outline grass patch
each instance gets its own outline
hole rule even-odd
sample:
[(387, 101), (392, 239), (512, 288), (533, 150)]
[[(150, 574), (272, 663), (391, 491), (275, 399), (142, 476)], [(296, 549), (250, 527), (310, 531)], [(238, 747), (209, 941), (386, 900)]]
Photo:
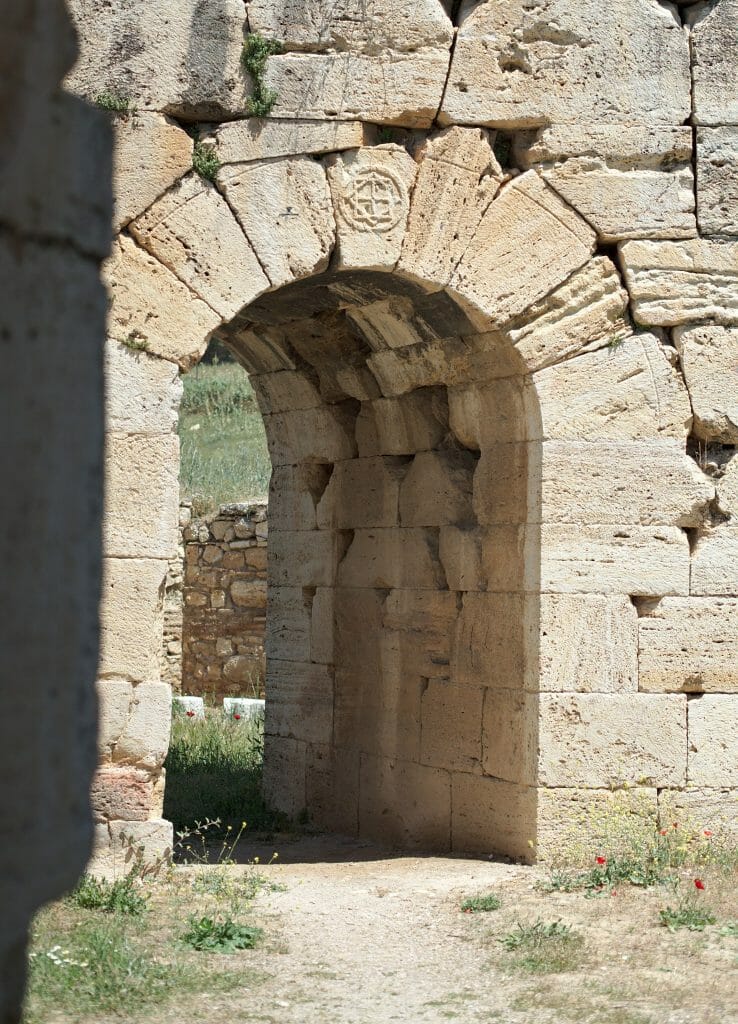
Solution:
[(264, 425), (246, 371), (233, 361), (209, 364), (201, 364), (183, 378), (184, 392), (181, 407), (179, 430), (181, 445), (181, 498), (192, 500), (195, 514), (202, 515), (215, 510), (222, 504), (254, 498), (262, 498), (267, 494), (271, 469)]
[(582, 936), (572, 930), (570, 926), (558, 921), (547, 923), (539, 919), (529, 925), (518, 924), (516, 928), (498, 940), (508, 952), (514, 954), (512, 961), (513, 965), (523, 970), (538, 973), (561, 973), (576, 970), (580, 965), (582, 960), (584, 941)]
[(148, 903), (147, 897), (143, 895), (132, 873), (111, 882), (85, 874), (67, 899), (72, 905), (82, 909), (95, 909), (107, 913), (115, 913), (136, 916), (141, 914), (146, 910)]
[(480, 895), (464, 899), (460, 908), (462, 912), (469, 913), (490, 912), (498, 910), (501, 906), (501, 901), (496, 895), (492, 894)]
[(29, 979), (24, 1024), (39, 1024), (61, 1015), (69, 1021), (99, 1020), (102, 1013), (120, 1014), (126, 1017), (171, 1000), (202, 992), (228, 991), (243, 986), (241, 973), (204, 969), (167, 951), (159, 935), (148, 935), (129, 918), (118, 916), (94, 916), (92, 920), (80, 921), (73, 916), (63, 919), (53, 908), (36, 918), (29, 961)]
[(236, 923), (230, 917), (220, 919), (207, 916), (199, 918), (191, 918), (188, 929), (182, 936), (183, 943), (198, 951), (229, 953), (247, 949), (253, 949), (263, 937), (263, 930), (257, 927)]
[[(183, 858), (206, 863), (205, 853), (216, 839), (220, 845), (215, 854), (215, 862), (222, 862), (227, 850), (229, 856), (235, 841), (228, 838), (235, 827), (238, 831), (246, 821), (250, 829), (272, 829), (281, 820), (267, 809), (261, 794), (263, 756), (263, 726), (260, 720), (246, 723), (236, 722), (216, 711), (209, 711), (204, 719), (189, 719), (183, 716), (173, 717), (171, 742), (165, 765), (167, 777), (163, 815), (173, 822), (176, 831), (187, 839), (188, 850), (179, 847)], [(207, 835), (193, 828), (194, 822), (205, 822)], [(213, 829), (216, 818), (221, 830)], [(195, 856), (196, 843), (201, 851)]]

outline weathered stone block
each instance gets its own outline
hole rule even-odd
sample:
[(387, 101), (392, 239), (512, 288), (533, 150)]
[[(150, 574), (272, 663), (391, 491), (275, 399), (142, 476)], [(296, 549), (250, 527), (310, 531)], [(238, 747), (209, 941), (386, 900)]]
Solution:
[(688, 700), (687, 711), (689, 736), (688, 779), (690, 785), (698, 787), (711, 787), (738, 786), (738, 696), (711, 694)]
[(271, 462), (274, 467), (278, 467), (303, 462), (332, 463), (353, 458), (356, 453), (356, 443), (354, 439), (355, 411), (340, 405), (324, 405), (318, 408), (265, 415), (264, 420)]
[(691, 34), (693, 65), (695, 123), (711, 125), (738, 124), (738, 66), (736, 60), (734, 42), (738, 28), (738, 5), (735, 0), (713, 0), (706, 3), (699, 3), (688, 9), (687, 18), (692, 29)]
[[(690, 112), (690, 78), (688, 41), (672, 9), (643, 0), (625, 0), (604, 10), (593, 0), (572, 5), (563, 0), (547, 0), (542, 7), (531, 8), (522, 0), (506, 0), (502, 3), (480, 5), (470, 10), (460, 27), (441, 115), (442, 122), (485, 123), (513, 130), (544, 124), (614, 123), (619, 124), (683, 124)], [(622, 59), (627, 46), (628, 60)]]
[(392, 845), (425, 850), (448, 849), (450, 842), (451, 797), (450, 774), (445, 771), (403, 761), (378, 758), (364, 754), (361, 758), (360, 781), (359, 835), (371, 836)]
[(538, 521), (541, 516), (541, 446), (539, 442), (500, 443), (485, 447), (477, 464), (473, 484), (473, 507), (477, 522), (483, 526), (495, 524), (513, 524)]
[(121, 877), (134, 868), (138, 858), (148, 865), (161, 864), (165, 866), (170, 862), (173, 848), (173, 828), (170, 822), (160, 819), (143, 821), (127, 821), (115, 820), (95, 826), (94, 844), (91, 859), (86, 870), (96, 877), (103, 877), (110, 880)]
[(435, 448), (448, 432), (448, 408), (446, 396), (437, 389), (426, 389), (398, 398), (378, 399), (372, 402), (363, 403), (356, 421), (356, 437), (360, 456), (387, 455), (411, 455), (418, 451)]
[(267, 734), (264, 739), (265, 748), (263, 790), (265, 802), (267, 806), (284, 814), (294, 821), (306, 809), (306, 743), (296, 740)]
[(334, 695), (333, 669), (326, 666), (303, 663), (279, 661), (273, 658), (268, 661), (266, 683), (268, 698), (266, 709), (265, 730), (271, 735), (286, 737), (311, 743), (328, 743), (332, 742)]
[(66, 83), (67, 88), (92, 100), (104, 90), (126, 97), (138, 108), (159, 111), (189, 120), (206, 121), (242, 115), (250, 87), (247, 76), (240, 63), (245, 17), (241, 0), (224, 0), (216, 5), (200, 3), (196, 0), (159, 4), (154, 8), (145, 0), (129, 0), (123, 5), (110, 5), (103, 0), (74, 0), (69, 6), (79, 34), (80, 56)]
[(221, 322), (221, 317), (158, 261), (136, 245), (132, 239), (122, 234), (115, 243), (104, 273), (110, 291), (111, 303), (108, 332), (116, 341), (133, 348), (140, 348), (177, 363), (184, 369), (194, 365), (204, 352), (212, 332)]
[(482, 130), (453, 127), (426, 141), (418, 153), (419, 171), (413, 192), (409, 218), (398, 270), (426, 281), (447, 282), (472, 239), (483, 214), (502, 183), (504, 175), (495, 158), (487, 136)]
[(738, 599), (665, 598), (644, 608), (638, 621), (639, 651), (639, 689), (650, 692), (738, 692), (738, 640), (735, 634), (735, 623), (738, 619)]
[[(466, 686), (475, 685), (491, 688), (512, 690), (523, 685), (524, 671), (529, 644), (524, 632), (524, 598), (522, 594), (508, 593), (497, 594), (468, 592), (463, 594), (463, 602), (455, 630), (451, 674), (455, 683)], [(530, 650), (535, 650), (531, 643)]]
[(643, 439), (675, 437), (686, 440), (692, 417), (688, 395), (682, 379), (669, 360), (667, 352), (653, 334), (638, 334), (626, 338), (616, 346), (583, 354), (556, 366), (551, 366), (534, 374), (533, 379), (539, 403), (544, 437), (554, 439)]
[(530, 786), (536, 782), (536, 765), (538, 742), (539, 710), (537, 697), (517, 690), (501, 690), (488, 690), (484, 703), (482, 743), (482, 762), (484, 773), (501, 780)]
[(130, 231), (139, 244), (164, 264), (186, 285), (226, 320), (231, 318), (243, 307), (269, 288), (270, 284), (252, 248), (227, 203), (212, 184), (194, 172), (179, 182), (130, 225)]
[(355, 459), (336, 463), (329, 483), (318, 506), (317, 515), (319, 528), (332, 528), (345, 529), (390, 527), (397, 526), (399, 522), (400, 485), (407, 470), (407, 462), (401, 458), (376, 458)]
[(346, 587), (437, 589), (445, 585), (444, 575), (438, 557), (438, 542), (433, 530), (404, 528), (400, 529), (361, 529), (355, 531), (353, 540), (338, 570), (339, 585)]
[(706, 235), (738, 236), (738, 132), (738, 127), (700, 128), (697, 134), (697, 212), (701, 232)]
[(135, 351), (120, 343), (108, 340), (105, 347), (106, 357), (105, 369), (106, 389), (106, 420), (108, 430), (128, 434), (168, 434), (176, 430), (178, 408), (182, 390), (177, 367), (167, 360), (157, 358), (142, 351)]
[(411, 677), (403, 672), (399, 659), (393, 657), (384, 647), (382, 652), (381, 667), (378, 671), (370, 671), (365, 667), (353, 668), (349, 671), (337, 670), (333, 741), (339, 747), (358, 748), (363, 753), (392, 759), (401, 758), (417, 763), (420, 759), (421, 715), (421, 696), (424, 684), (420, 677)]
[(334, 641), (334, 622), (335, 592), (333, 588), (326, 588), (318, 587), (313, 598), (311, 613), (310, 650), (310, 660), (319, 664), (335, 664)]
[(277, 372), (250, 375), (250, 379), (261, 411), (263, 415), (318, 407), (323, 404), (323, 398), (314, 383), (301, 371), (281, 370)]
[(631, 298), (634, 318), (639, 323), (660, 326), (710, 322), (731, 326), (738, 324), (738, 302), (736, 298), (736, 281), (738, 277), (738, 242), (695, 239), (681, 242), (631, 241), (620, 245), (620, 257)]
[(699, 596), (705, 595), (732, 596), (738, 594), (738, 527), (729, 523), (703, 534), (698, 540), (692, 555), (692, 565), (690, 593)]
[(277, 39), (289, 49), (297, 51), (314, 51), (321, 50), (356, 53), (368, 52), (373, 54), (387, 50), (414, 52), (425, 47), (449, 47), (453, 36), (453, 28), (441, 5), (432, 0), (379, 0), (370, 7), (357, 8), (351, 0), (339, 0), (328, 8), (319, 0), (285, 0), (276, 4), (270, 0), (251, 0), (249, 7), (249, 23), (252, 31)]
[(273, 530), (270, 539), (268, 572), (270, 586), (309, 587), (330, 586), (334, 584), (338, 565), (345, 549), (345, 543), (340, 536), (331, 531), (295, 531)]
[(133, 683), (122, 679), (105, 679), (97, 681), (98, 718), (98, 750), (101, 761), (111, 760), (114, 747), (126, 724), (133, 693)]
[(474, 518), (472, 507), (472, 487), (477, 460), (471, 452), (454, 450), (443, 452), (421, 452), (416, 455), (408, 469), (400, 493), (400, 519), (403, 527), (438, 526), (461, 522), (473, 522)]
[(674, 526), (581, 526), (558, 524), (544, 524), (541, 529), (540, 546), (540, 586), (542, 590), (557, 593), (615, 593), (648, 596), (689, 594), (690, 563), (688, 538), (683, 531)]
[(453, 773), (452, 778), (452, 850), (463, 853), (496, 854), (526, 861), (532, 860), (535, 850), (537, 791), (533, 788), (471, 774)]
[(265, 80), (267, 88), (274, 89), (279, 97), (270, 115), (275, 118), (322, 120), (356, 120), (378, 124), (394, 124), (412, 128), (429, 128), (435, 118), (445, 86), (449, 58), (447, 49), (425, 48), (415, 53), (390, 52), (377, 56), (354, 53), (289, 53), (269, 59)]
[(316, 528), (316, 505), (326, 488), (332, 471), (331, 464), (307, 463), (300, 465), (273, 466), (270, 484), (269, 511), (270, 522), (273, 530), (312, 530)]
[(658, 788), (683, 785), (686, 779), (687, 755), (687, 726), (686, 697), (682, 695), (629, 694), (540, 695), (539, 784), (560, 787), (604, 787), (626, 783), (650, 784)]
[(156, 113), (138, 112), (123, 118), (117, 118), (114, 123), (115, 137), (113, 179), (113, 189), (115, 205), (113, 229), (118, 231), (146, 209), (192, 167), (193, 144), (191, 138), (172, 120)]
[(638, 687), (638, 621), (635, 607), (627, 597), (588, 595), (543, 594), (539, 597), (532, 595), (526, 598), (526, 606), (528, 657), (526, 661), (526, 689), (554, 692), (634, 692)]
[(730, 329), (708, 325), (690, 328), (677, 328), (674, 333), (675, 344), (679, 353), (694, 413), (694, 434), (702, 440), (738, 444), (738, 327)]
[(631, 789), (610, 790), (555, 787), (537, 789), (537, 834), (535, 848), (536, 856), (543, 861), (590, 863), (605, 850), (610, 855), (630, 856), (634, 847), (651, 844), (658, 824), (657, 790), (646, 785)]
[(121, 819), (125, 821), (146, 821), (150, 816), (154, 804), (153, 779), (150, 773), (137, 768), (104, 767), (99, 769), (93, 781), (90, 793), (90, 800), (96, 822), (104, 822), (113, 819)]
[(603, 347), (617, 337), (621, 337), (629, 333), (624, 317), (629, 295), (622, 286), (620, 275), (614, 265), (607, 257), (595, 257), (545, 297), (533, 305), (518, 319), (511, 324), (507, 332), (529, 371), (533, 372), (593, 348)]
[(685, 790), (665, 790), (660, 793), (659, 808), (663, 820), (676, 820), (685, 828), (694, 831), (699, 839), (705, 842), (704, 830), (710, 831), (713, 839), (724, 840), (733, 843), (738, 836), (738, 795), (734, 789), (722, 788), (694, 788), (690, 787)]
[(720, 508), (734, 519), (738, 520), (738, 458), (734, 455), (725, 467), (723, 475), (717, 480), (717, 487), (718, 501)]
[(159, 649), (162, 633), (162, 601), (166, 567), (165, 560), (115, 559), (104, 559), (104, 569), (100, 616), (100, 677), (110, 676), (140, 681), (157, 677), (159, 670)]
[(149, 768), (159, 768), (165, 759), (169, 743), (171, 716), (171, 689), (167, 684), (156, 682), (142, 682), (134, 687), (126, 723), (112, 750), (112, 758), (115, 763), (133, 764)]
[[(707, 505), (715, 498), (715, 485), (686, 454), (681, 442), (668, 440), (638, 441), (621, 441), (545, 441), (541, 447), (542, 459), (540, 518), (545, 523), (563, 522), (600, 524), (619, 523), (696, 527), (702, 524), (707, 514)], [(528, 521), (534, 520), (537, 511), (529, 501)]]
[(297, 119), (288, 121), (283, 120), (249, 118), (220, 125), (204, 141), (215, 146), (221, 165), (247, 163), (256, 161), (309, 154), (315, 155), (360, 147), (366, 140), (366, 127), (359, 122), (322, 122)]
[(423, 764), (455, 771), (472, 772), (481, 770), (482, 743), (482, 710), (485, 691), (481, 687), (457, 686), (449, 680), (430, 679), (421, 699), (421, 732), (420, 759)]
[(328, 176), (335, 211), (337, 234), (336, 269), (355, 268), (385, 270), (393, 269), (399, 258), (407, 224), (411, 195), (418, 167), (403, 147), (391, 145), (352, 150), (329, 159)]
[(449, 420), (451, 431), (464, 446), (478, 451), (499, 443), (523, 441), (541, 437), (540, 417), (535, 391), (524, 377), (510, 377), (487, 383), (462, 387), (448, 388)]
[(257, 162), (223, 167), (218, 174), (218, 183), (272, 284), (278, 286), (326, 269), (335, 240), (335, 225), (331, 199), (324, 168), (310, 157), (301, 156), (282, 160)]
[(595, 241), (594, 231), (532, 170), (516, 178), (503, 189), (484, 215), (472, 241), (451, 278), (450, 287), (500, 325), (519, 315), (585, 264), (593, 252)]
[(267, 658), (281, 661), (310, 662), (311, 658), (311, 616), (312, 602), (303, 589), (298, 587), (271, 586), (268, 591), (268, 608), (266, 622), (265, 647)]
[(119, 557), (174, 558), (177, 552), (177, 525), (179, 494), (179, 440), (175, 434), (161, 434), (153, 436), (110, 434), (106, 434), (105, 472), (106, 481), (103, 532), (104, 550), (108, 556)]
[(358, 834), (359, 767), (360, 755), (358, 751), (342, 749), (326, 745), (312, 744), (307, 747), (306, 762), (306, 804), (312, 825), (344, 835), (354, 836)]

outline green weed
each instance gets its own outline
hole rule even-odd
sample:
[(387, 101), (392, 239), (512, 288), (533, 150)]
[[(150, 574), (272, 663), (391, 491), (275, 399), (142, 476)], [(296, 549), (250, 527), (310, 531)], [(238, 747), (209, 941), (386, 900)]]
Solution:
[(94, 101), (96, 105), (102, 109), (113, 113), (127, 115), (135, 113), (135, 107), (133, 107), (129, 98), (121, 94), (109, 90), (105, 90), (95, 96)]
[(148, 899), (136, 887), (136, 880), (132, 874), (128, 874), (111, 882), (84, 874), (76, 887), (68, 897), (69, 903), (80, 908), (134, 916), (142, 914), (147, 907)]
[(198, 951), (227, 953), (247, 949), (253, 949), (263, 936), (263, 930), (257, 927), (240, 924), (230, 918), (220, 919), (204, 916), (198, 919), (191, 917), (188, 929), (182, 936), (182, 940), (185, 944)]
[(690, 931), (703, 931), (705, 927), (716, 923), (716, 917), (709, 907), (701, 907), (690, 901), (683, 901), (676, 907), (667, 906), (659, 911), (660, 923), (672, 932), (684, 927)]
[(200, 176), (209, 181), (214, 182), (221, 165), (215, 149), (211, 146), (196, 140), (193, 150), (193, 159), (192, 164), (193, 168)]
[(247, 101), (246, 111), (248, 115), (261, 118), (267, 117), (271, 112), (278, 97), (277, 92), (265, 86), (264, 79), (268, 57), (281, 53), (283, 49), (282, 45), (276, 40), (269, 40), (257, 34), (248, 34), (245, 39), (242, 52), (242, 63), (252, 79), (252, 95)]
[(534, 973), (560, 973), (576, 969), (581, 963), (584, 941), (582, 936), (572, 930), (571, 926), (558, 921), (547, 923), (538, 918), (533, 924), (527, 925), (518, 924), (515, 930), (506, 934), (498, 940), (508, 952), (516, 954), (513, 960), (514, 966)]
[(139, 330), (132, 330), (127, 337), (120, 342), (127, 348), (133, 351), (148, 351), (149, 347), (148, 339)]
[(495, 894), (488, 894), (464, 899), (460, 908), (462, 912), (470, 913), (489, 912), (498, 910), (501, 906), (501, 901)]

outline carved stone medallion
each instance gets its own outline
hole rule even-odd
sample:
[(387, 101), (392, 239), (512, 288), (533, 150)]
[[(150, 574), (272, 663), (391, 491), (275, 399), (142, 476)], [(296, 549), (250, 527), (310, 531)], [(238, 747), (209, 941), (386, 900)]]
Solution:
[(386, 169), (376, 167), (359, 171), (352, 179), (342, 199), (342, 212), (349, 224), (359, 231), (387, 232), (396, 226), (405, 211), (406, 205), (406, 191), (400, 180)]

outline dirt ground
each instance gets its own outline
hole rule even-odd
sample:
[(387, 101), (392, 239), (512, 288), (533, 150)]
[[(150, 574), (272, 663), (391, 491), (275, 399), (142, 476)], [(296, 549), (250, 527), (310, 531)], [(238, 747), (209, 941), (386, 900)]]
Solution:
[[(263, 947), (243, 953), (244, 985), (238, 992), (193, 1002), (184, 1017), (181, 1005), (148, 1013), (149, 1024), (222, 1020), (235, 1024), (373, 1024), (457, 1021), (512, 1024), (731, 1024), (738, 1021), (738, 938), (720, 933), (720, 923), (702, 932), (670, 932), (659, 924), (658, 910), (669, 902), (671, 894), (663, 889), (625, 889), (587, 899), (583, 893), (542, 893), (535, 884), (546, 876), (545, 870), (477, 859), (396, 855), (366, 844), (332, 838), (310, 837), (242, 850), (244, 860), (258, 856), (263, 865), (277, 851), (279, 859), (262, 872), (285, 889), (260, 893), (251, 911), (268, 935)], [(514, 958), (498, 940), (520, 923), (539, 920), (569, 923), (584, 938), (579, 965), (564, 973), (531, 973), (514, 965)], [(500, 896), (502, 907), (493, 913), (461, 913), (462, 899), (490, 891)], [(709, 894), (719, 918), (721, 905), (735, 905), (716, 885)]]

